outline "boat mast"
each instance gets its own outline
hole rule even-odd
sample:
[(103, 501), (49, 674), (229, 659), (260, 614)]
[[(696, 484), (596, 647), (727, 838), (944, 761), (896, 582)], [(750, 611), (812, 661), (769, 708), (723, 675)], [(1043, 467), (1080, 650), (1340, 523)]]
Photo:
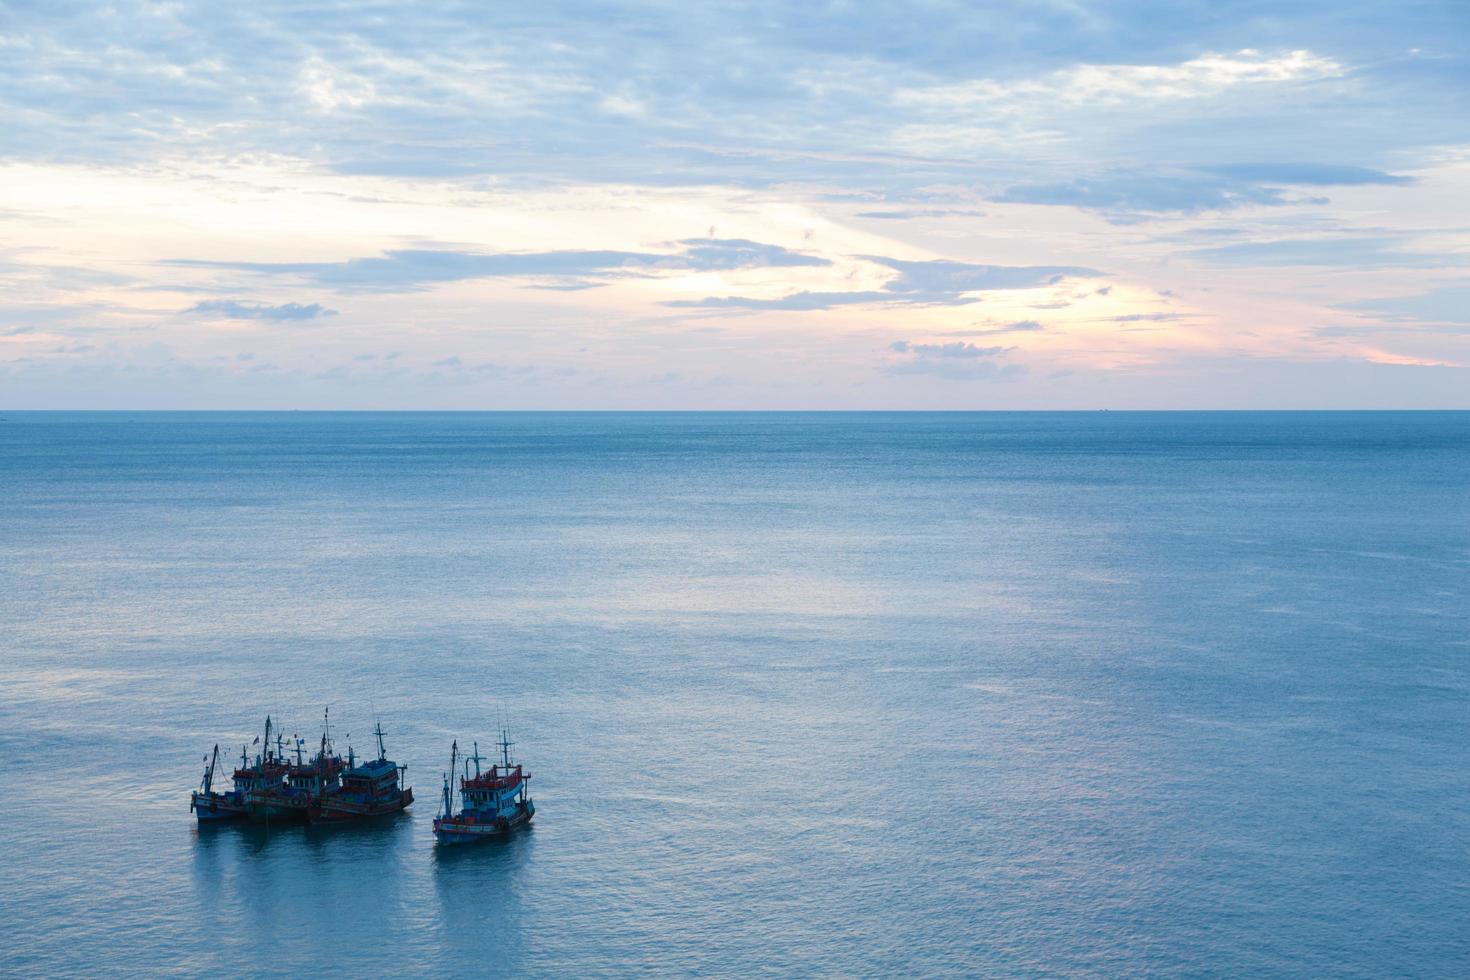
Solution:
[(484, 758), (478, 755), (478, 744), (476, 740), (474, 743), (474, 755), (469, 758), (475, 762), (475, 774), (476, 778), (479, 778), (481, 774), (481, 769), (480, 764)]
[(386, 761), (386, 755), (383, 738), (384, 734), (379, 720), (376, 725), (374, 731), (378, 741), (379, 747), (379, 761)]
[[(454, 740), (452, 744), (451, 765), (449, 771), (457, 776), (456, 764), (457, 752), (457, 740)], [(453, 793), (453, 787), (451, 785), (447, 799), (446, 810), (446, 815), (452, 815)]]
[(209, 759), (209, 765), (205, 773), (203, 781), (203, 791), (206, 796), (211, 792), (213, 776), (217, 761), (219, 748), (217, 742), (214, 748), (212, 758)]
[(265, 755), (265, 761), (270, 761), (270, 755), (272, 723), (271, 717), (268, 715), (266, 719), (265, 727), (263, 751)]

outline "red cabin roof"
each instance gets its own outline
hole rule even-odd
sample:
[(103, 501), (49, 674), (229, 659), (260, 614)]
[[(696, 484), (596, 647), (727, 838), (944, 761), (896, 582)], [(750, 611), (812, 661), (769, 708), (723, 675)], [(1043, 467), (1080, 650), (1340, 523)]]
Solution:
[(523, 779), (530, 779), (530, 773), (522, 773), (522, 767), (518, 765), (506, 774), (500, 775), (496, 767), (492, 767), (490, 772), (477, 777), (467, 779), (461, 778), (461, 785), (463, 789), (502, 789), (514, 787)]

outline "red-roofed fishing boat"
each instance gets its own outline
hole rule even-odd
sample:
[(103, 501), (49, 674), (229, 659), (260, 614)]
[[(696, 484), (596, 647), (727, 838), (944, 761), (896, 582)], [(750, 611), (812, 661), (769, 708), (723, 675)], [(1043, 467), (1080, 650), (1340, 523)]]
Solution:
[(348, 766), (341, 774), (340, 784), (319, 795), (315, 803), (308, 811), (308, 818), (313, 824), (338, 822), (400, 812), (413, 802), (412, 788), (402, 785), (406, 768), (386, 759), (382, 728), (379, 723), (374, 730), (379, 746), (378, 758), (358, 765), (349, 746)]
[(310, 811), (322, 797), (334, 792), (339, 786), (342, 773), (346, 766), (341, 756), (335, 753), (330, 736), (329, 715), (324, 711), (324, 730), (318, 751), (311, 759), (305, 759), (304, 739), (295, 738), (296, 762), (288, 766), (283, 784), (248, 790), (245, 795), (246, 812), (252, 820), (264, 822), (297, 822), (306, 820)]
[[(201, 822), (216, 822), (240, 819), (247, 815), (247, 795), (254, 790), (266, 790), (283, 785), (288, 767), (282, 755), (279, 734), (275, 748), (271, 744), (272, 723), (269, 715), (266, 720), (263, 751), (257, 755), (254, 764), (249, 763), (248, 746), (242, 746), (240, 765), (233, 772), (234, 789), (224, 792), (213, 792), (213, 782), (219, 754), (219, 746), (215, 746), (212, 756), (205, 756), (207, 766), (199, 789), (191, 794), (191, 810)], [(262, 740), (257, 736), (256, 744)]]
[[(509, 750), (513, 744), (503, 730), (498, 745), (502, 748), (502, 762), (492, 766), (488, 772), (481, 772), (477, 742), (473, 755), (464, 758), (464, 774), (457, 772), (457, 740), (452, 747), (450, 771), (445, 774), (440, 815), (432, 823), (437, 842), (444, 845), (467, 843), (504, 835), (531, 822), (536, 807), (528, 794), (528, 782), (531, 777), (520, 765), (512, 763)], [(454, 812), (454, 793), (451, 787), (451, 775), (458, 780), (461, 811)], [(475, 767), (474, 777), (469, 776), (469, 764), (473, 760)]]

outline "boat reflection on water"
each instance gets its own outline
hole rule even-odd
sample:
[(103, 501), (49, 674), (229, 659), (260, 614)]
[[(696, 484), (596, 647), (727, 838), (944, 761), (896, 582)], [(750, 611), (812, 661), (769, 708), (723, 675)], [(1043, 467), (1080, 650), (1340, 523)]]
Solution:
[(558, 973), (554, 963), (536, 962), (537, 954), (546, 955), (546, 942), (538, 940), (528, 924), (536, 913), (532, 899), (536, 837), (534, 829), (528, 826), (523, 832), (504, 834), (486, 840), (473, 847), (430, 847), (433, 856), (430, 866), (436, 900), (431, 927), (448, 963), (483, 961), (487, 951), (493, 951), (493, 969), (487, 968), (489, 974), (509, 976)]
[[(364, 922), (377, 922), (387, 918), (405, 922), (428, 886), (425, 848), (409, 813), (322, 829), (299, 823), (277, 827), (243, 822), (201, 829), (194, 835), (191, 883), (191, 907), (236, 924), (188, 972), (214, 972), (209, 966), (238, 975), (240, 963), (255, 963), (244, 972), (265, 972), (282, 975), (308, 975), (323, 936), (341, 936), (360, 931)], [(305, 930), (289, 927), (296, 920), (311, 921), (313, 928)], [(269, 956), (272, 962), (261, 966), (260, 957)]]

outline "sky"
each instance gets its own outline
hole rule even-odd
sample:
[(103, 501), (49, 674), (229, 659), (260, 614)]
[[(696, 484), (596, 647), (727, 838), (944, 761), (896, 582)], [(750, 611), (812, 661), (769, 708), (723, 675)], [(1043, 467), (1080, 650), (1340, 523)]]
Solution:
[(0, 409), (839, 409), (1470, 408), (1470, 3), (1228, 0), (1152, 2), (569, 2), (546, 4), (0, 1)]

